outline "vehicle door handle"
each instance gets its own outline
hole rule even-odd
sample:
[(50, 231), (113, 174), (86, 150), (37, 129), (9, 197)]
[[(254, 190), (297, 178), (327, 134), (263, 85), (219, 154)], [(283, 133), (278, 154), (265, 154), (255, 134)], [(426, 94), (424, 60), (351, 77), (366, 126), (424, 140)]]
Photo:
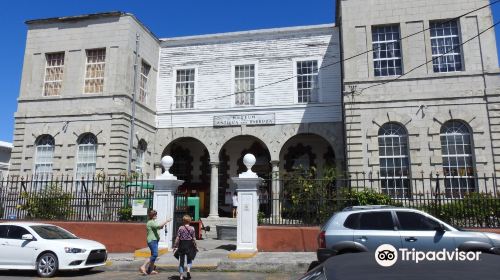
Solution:
[(418, 240), (417, 238), (413, 237), (412, 237), (405, 238), (405, 241), (410, 242), (414, 242)]
[(359, 238), (356, 239), (363, 242), (365, 242), (367, 241), (367, 237), (366, 236), (362, 236)]

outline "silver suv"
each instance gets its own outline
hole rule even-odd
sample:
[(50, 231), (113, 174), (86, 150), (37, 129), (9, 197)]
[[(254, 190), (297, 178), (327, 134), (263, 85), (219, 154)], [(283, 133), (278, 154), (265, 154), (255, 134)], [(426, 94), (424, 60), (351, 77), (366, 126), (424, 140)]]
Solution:
[(406, 208), (401, 208), (386, 206), (353, 206), (333, 215), (321, 229), (318, 239), (319, 248), (317, 252), (318, 261), (322, 262), (329, 257), (346, 253), (365, 252), (375, 252), (378, 246), (384, 244), (390, 244), (397, 248), (415, 249), (419, 251), (435, 251), (444, 249), (448, 250), (479, 251), (486, 253), (500, 254), (500, 234), (459, 230), (432, 216), (422, 211)]

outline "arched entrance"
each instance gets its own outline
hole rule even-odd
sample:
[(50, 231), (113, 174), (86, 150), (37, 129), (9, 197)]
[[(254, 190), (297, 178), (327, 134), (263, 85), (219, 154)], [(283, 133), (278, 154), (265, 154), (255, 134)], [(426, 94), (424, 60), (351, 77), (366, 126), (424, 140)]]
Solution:
[(290, 138), (282, 147), (280, 153), (280, 172), (285, 174), (299, 170), (308, 170), (313, 167), (317, 170), (316, 175), (320, 179), (322, 176), (323, 172), (326, 167), (332, 168), (336, 168), (335, 154), (329, 142), (322, 137), (315, 134), (299, 134)]
[(269, 151), (264, 142), (254, 136), (247, 135), (237, 136), (227, 141), (222, 147), (219, 153), (219, 216), (229, 216), (232, 204), (231, 197), (235, 189), (230, 180), (231, 177), (234, 177), (247, 170), (243, 163), (243, 158), (245, 154), (250, 153), (256, 157), (256, 163), (253, 167), (252, 170), (258, 174), (258, 176), (265, 179), (264, 183), (261, 187), (261, 191), (270, 192), (271, 165), (270, 161), (271, 159)]
[(179, 187), (179, 191), (184, 192), (189, 196), (199, 197), (200, 209), (200, 216), (205, 217), (209, 214), (210, 192), (210, 162), (208, 150), (202, 142), (192, 137), (184, 137), (175, 140), (168, 144), (166, 148), (162, 151), (162, 156), (169, 155), (173, 157), (174, 163), (170, 170), (179, 180), (184, 180), (185, 182)]

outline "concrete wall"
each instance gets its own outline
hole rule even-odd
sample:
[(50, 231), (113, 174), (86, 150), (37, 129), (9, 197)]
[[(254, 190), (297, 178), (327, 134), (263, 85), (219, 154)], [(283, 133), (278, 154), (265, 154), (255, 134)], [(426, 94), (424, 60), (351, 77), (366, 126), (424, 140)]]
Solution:
[[(456, 17), (490, 3), (486, 0), (462, 1), (445, 0), (431, 1), (386, 0), (369, 1), (354, 0), (345, 0), (340, 2), (339, 18), (341, 22), (343, 57), (347, 58), (372, 49), (371, 27), (377, 25), (398, 24), (401, 38), (420, 31), (424, 31), (401, 41), (404, 76), (396, 81), (390, 81), (396, 77), (374, 77), (372, 51), (347, 61), (343, 64), (344, 78), (344, 96), (346, 120), (346, 133), (348, 169), (352, 172), (379, 172), (378, 138), (379, 127), (388, 122), (400, 123), (408, 130), (409, 138), (411, 173), (415, 176), (432, 172), (442, 172), (442, 158), (439, 131), (442, 124), (449, 120), (459, 120), (471, 127), (473, 137), (475, 169), (480, 174), (485, 173), (489, 175), (500, 170), (496, 156), (498, 150), (495, 133), (499, 129), (489, 125), (499, 123), (491, 111), (491, 102), (498, 99), (499, 87), (499, 73), (494, 30), (490, 30), (481, 36), (481, 45), (477, 38), (464, 45), (462, 50), (464, 71), (451, 73), (433, 73), (432, 62), (409, 73), (414, 68), (432, 59), (429, 24), (433, 20), (444, 20)], [(492, 25), (492, 17), (490, 8), (484, 8), (459, 19), (461, 42), (466, 41)]]
[[(127, 169), (130, 124), (131, 117), (136, 33), (140, 35), (139, 67), (142, 60), (152, 66), (149, 76), (149, 98), (145, 104), (138, 102), (136, 109), (136, 122), (134, 142), (134, 148), (140, 139), (145, 139), (153, 148), (155, 125), (155, 110), (158, 45), (156, 38), (151, 34), (132, 16), (125, 14), (94, 16), (76, 18), (32, 21), (28, 23), (28, 31), (20, 93), (18, 103), (18, 109), (15, 116), (14, 145), (11, 168), (12, 174), (33, 173), (35, 152), (34, 142), (41, 134), (49, 134), (55, 138), (54, 174), (73, 174), (76, 164), (76, 142), (81, 133), (90, 132), (97, 136), (99, 145), (98, 150), (97, 171), (101, 170), (107, 174), (116, 175)], [(106, 48), (104, 88), (103, 93), (93, 94), (83, 94), (86, 56), (85, 49)], [(59, 96), (43, 96), (43, 89), (45, 65), (45, 54), (52, 52), (65, 52), (65, 58), (62, 90)], [(153, 169), (150, 155), (153, 149), (147, 149), (145, 172), (152, 173)]]

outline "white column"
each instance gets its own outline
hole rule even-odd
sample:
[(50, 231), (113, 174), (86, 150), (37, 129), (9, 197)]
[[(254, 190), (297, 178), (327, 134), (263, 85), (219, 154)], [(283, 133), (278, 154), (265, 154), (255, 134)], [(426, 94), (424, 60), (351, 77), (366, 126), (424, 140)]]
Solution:
[(239, 201), (237, 220), (237, 245), (236, 252), (233, 254), (245, 257), (253, 257), (257, 252), (257, 229), (258, 223), (257, 219), (259, 203), (258, 198), (258, 187), (262, 184), (263, 179), (258, 177), (256, 173), (251, 170), (256, 161), (255, 157), (251, 154), (246, 154), (243, 159), (243, 162), (247, 168), (247, 171), (242, 173), (237, 177), (233, 177), (232, 180), (235, 183), (238, 194), (238, 203)]
[(219, 162), (210, 162), (211, 168), (211, 173), (210, 194), (210, 209), (209, 218), (219, 218), (218, 211), (218, 168)]
[[(153, 208), (157, 211), (157, 223), (163, 223), (165, 220), (170, 219), (173, 221), (174, 207), (174, 190), (154, 190), (153, 204)], [(159, 230), (160, 235), (159, 248), (172, 248), (171, 240), (172, 241), (173, 222), (172, 222), (168, 222), (164, 229)]]
[[(162, 157), (161, 163), (165, 170), (166, 171), (155, 179), (150, 181), (154, 186), (153, 209), (157, 210), (157, 222), (162, 223), (168, 219), (173, 219), (174, 213), (174, 197), (177, 188), (185, 181), (179, 180), (168, 171), (173, 164), (173, 159), (169, 156)], [(169, 222), (164, 229), (160, 230), (160, 235), (159, 248), (172, 248), (172, 241), (173, 223)]]
[(238, 201), (239, 203), (237, 219), (237, 245), (236, 252), (241, 253), (249, 252), (250, 253), (257, 252), (257, 229), (258, 223), (257, 219), (258, 209), (258, 195), (257, 190), (263, 180), (262, 178), (245, 178), (233, 177), (232, 180), (236, 185), (236, 189), (238, 193)]
[(281, 191), (279, 177), (279, 161), (271, 161), (272, 167), (272, 192), (271, 196), (272, 200), (272, 219), (275, 220), (279, 220), (281, 217), (281, 206), (280, 195)]

